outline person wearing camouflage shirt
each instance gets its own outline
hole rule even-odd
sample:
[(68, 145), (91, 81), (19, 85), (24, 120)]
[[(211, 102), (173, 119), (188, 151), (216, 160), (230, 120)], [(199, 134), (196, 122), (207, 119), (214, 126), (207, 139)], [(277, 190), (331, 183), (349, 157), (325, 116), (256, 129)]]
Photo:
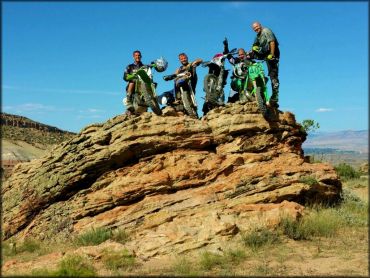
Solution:
[(254, 41), (252, 49), (257, 59), (265, 60), (267, 65), (268, 71), (268, 75), (270, 76), (272, 89), (272, 95), (268, 104), (272, 106), (278, 107), (279, 85), (279, 80), (278, 76), (279, 66), (280, 53), (278, 40), (273, 32), (268, 28), (264, 27), (258, 22), (253, 22), (252, 28), (257, 34), (257, 35)]

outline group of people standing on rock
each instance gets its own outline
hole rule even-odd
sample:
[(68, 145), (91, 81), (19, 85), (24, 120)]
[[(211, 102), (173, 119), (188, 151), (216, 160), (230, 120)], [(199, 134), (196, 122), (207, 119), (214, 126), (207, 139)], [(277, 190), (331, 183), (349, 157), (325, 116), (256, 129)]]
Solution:
[[(272, 94), (267, 105), (271, 107), (279, 107), (278, 103), (279, 97), (279, 67), (280, 53), (278, 40), (272, 30), (266, 27), (264, 27), (257, 21), (252, 23), (252, 28), (256, 35), (252, 47), (253, 58), (266, 61), (268, 72), (271, 82)], [(127, 82), (126, 91), (126, 106), (127, 114), (134, 114), (135, 112), (133, 106), (133, 95), (135, 91), (135, 79), (138, 78), (135, 74), (144, 65), (141, 60), (142, 56), (140, 50), (135, 50), (133, 53), (134, 62), (126, 67), (122, 78)], [(203, 62), (202, 59), (196, 59), (193, 63), (189, 63), (188, 56), (183, 52), (178, 55), (181, 66), (174, 72), (177, 74), (186, 71), (191, 71), (191, 84), (194, 94), (196, 88), (198, 77), (197, 78), (196, 66)], [(237, 57), (228, 57), (229, 62), (233, 64), (237, 63), (247, 58), (247, 55), (245, 49), (239, 48)], [(227, 38), (224, 41), (224, 54), (228, 52)]]

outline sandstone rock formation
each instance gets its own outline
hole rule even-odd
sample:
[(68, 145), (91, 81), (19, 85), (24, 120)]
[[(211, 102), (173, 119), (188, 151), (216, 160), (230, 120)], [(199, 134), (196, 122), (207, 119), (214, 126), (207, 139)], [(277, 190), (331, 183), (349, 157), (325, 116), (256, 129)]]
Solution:
[(21, 116), (4, 113), (0, 113), (1, 119), (1, 165), (2, 177), (7, 178), (16, 164), (38, 158), (44, 155), (49, 150), (52, 145), (60, 143), (68, 139), (72, 138), (75, 134), (71, 132), (61, 130), (57, 128), (37, 122)]
[(2, 187), (3, 201), (3, 235), (5, 239), (32, 236), (44, 239), (52, 238), (56, 239), (83, 233), (94, 227), (123, 228), (132, 236), (127, 247), (143, 258), (172, 253), (181, 253), (207, 245), (216, 247), (236, 235), (262, 222), (268, 225), (276, 225), (283, 213), (299, 218), (306, 202), (336, 202), (339, 198), (341, 184), (332, 166), (318, 163), (312, 164), (305, 162), (301, 146), (306, 136), (291, 112), (280, 112), (274, 121), (265, 121), (254, 102), (245, 104), (228, 104), (224, 107), (212, 110), (201, 121), (165, 111), (162, 117), (149, 112), (137, 117), (119, 115), (102, 124), (89, 125), (72, 139), (57, 146), (47, 155), (40, 159), (17, 165), (12, 175)]
[(68, 133), (73, 134), (70, 132), (64, 131), (56, 127), (51, 126), (34, 121), (22, 116), (15, 115), (1, 112), (0, 114), (1, 124), (3, 126), (10, 126), (24, 128), (33, 128), (41, 131), (45, 131), (59, 133)]

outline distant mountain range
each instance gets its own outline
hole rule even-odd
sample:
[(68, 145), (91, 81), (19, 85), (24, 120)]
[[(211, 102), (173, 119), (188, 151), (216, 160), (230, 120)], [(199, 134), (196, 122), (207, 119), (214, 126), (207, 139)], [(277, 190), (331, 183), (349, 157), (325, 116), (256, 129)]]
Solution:
[(361, 130), (357, 131), (351, 130), (343, 130), (345, 131), (329, 132), (320, 132), (310, 133), (307, 138), (307, 139), (303, 144), (303, 149), (316, 149), (314, 148), (323, 149), (330, 149), (342, 151), (351, 151), (360, 153), (367, 154), (369, 149), (369, 130)]

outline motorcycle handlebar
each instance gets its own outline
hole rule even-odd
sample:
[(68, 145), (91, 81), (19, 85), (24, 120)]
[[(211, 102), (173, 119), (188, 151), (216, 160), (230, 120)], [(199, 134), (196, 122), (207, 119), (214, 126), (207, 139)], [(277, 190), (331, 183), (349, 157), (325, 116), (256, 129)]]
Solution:
[(173, 74), (169, 75), (163, 76), (163, 78), (165, 81), (169, 81), (174, 79), (174, 77), (175, 79), (177, 75), (176, 74)]
[(202, 67), (205, 67), (209, 65), (210, 63), (210, 61), (206, 61), (208, 62), (203, 62), (201, 63)]
[(183, 72), (180, 73), (176, 74), (175, 74), (164, 76), (163, 75), (163, 79), (166, 81), (169, 81), (174, 79), (185, 78), (189, 78), (191, 77), (191, 73), (187, 71)]

